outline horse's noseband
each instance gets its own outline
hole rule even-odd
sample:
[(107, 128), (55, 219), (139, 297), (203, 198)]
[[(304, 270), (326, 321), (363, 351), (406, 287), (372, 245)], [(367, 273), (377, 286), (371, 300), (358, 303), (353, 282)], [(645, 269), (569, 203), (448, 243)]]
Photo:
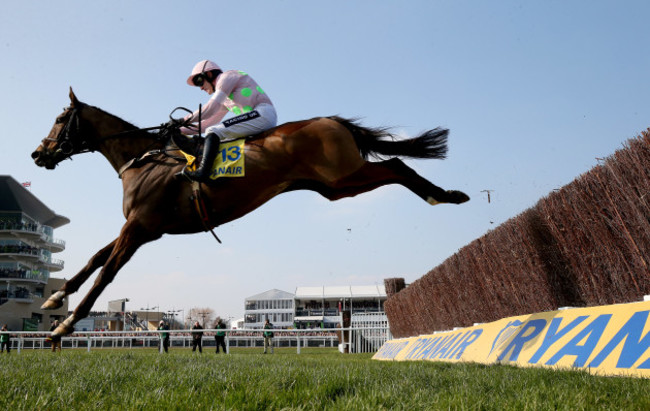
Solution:
[(80, 119), (79, 112), (80, 108), (76, 107), (72, 108), (68, 119), (56, 139), (52, 138), (46, 138), (45, 141), (52, 141), (58, 143), (58, 148), (54, 151), (63, 155), (68, 158), (75, 154), (92, 151), (94, 151), (88, 147), (88, 141), (81, 141)]
[(63, 155), (69, 156), (73, 154), (74, 152), (74, 148), (73, 144), (69, 141), (68, 140), (64, 140), (59, 144), (59, 148), (58, 151), (59, 149)]

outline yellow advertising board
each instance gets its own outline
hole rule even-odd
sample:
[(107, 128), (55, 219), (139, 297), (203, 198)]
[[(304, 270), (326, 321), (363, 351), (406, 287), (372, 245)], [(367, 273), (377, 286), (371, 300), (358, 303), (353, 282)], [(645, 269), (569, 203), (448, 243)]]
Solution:
[(468, 362), (577, 369), (582, 369), (598, 375), (618, 375), (642, 377), (650, 377), (650, 322), (648, 318), (650, 311), (650, 301), (636, 303), (569, 309), (512, 317), (471, 327), (401, 339), (388, 340), (372, 358), (376, 360)]

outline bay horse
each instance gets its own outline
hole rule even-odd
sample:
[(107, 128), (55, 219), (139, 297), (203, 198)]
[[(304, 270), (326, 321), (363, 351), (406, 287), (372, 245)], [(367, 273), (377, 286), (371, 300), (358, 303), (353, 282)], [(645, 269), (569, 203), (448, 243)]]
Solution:
[[(448, 130), (439, 128), (427, 131), (417, 137), (397, 141), (386, 129), (361, 127), (357, 122), (336, 117), (324, 117), (284, 124), (245, 140), (245, 177), (219, 178), (213, 183), (199, 185), (204, 214), (195, 206), (197, 193), (187, 179), (175, 176), (186, 164), (180, 159), (180, 152), (163, 133), (141, 129), (96, 107), (80, 102), (70, 88), (70, 105), (57, 117), (51, 130), (31, 156), (37, 165), (52, 170), (61, 161), (79, 153), (98, 151), (105, 157), (121, 177), (123, 186), (123, 212), (126, 219), (118, 237), (95, 254), (82, 269), (43, 304), (42, 309), (55, 309), (61, 307), (65, 297), (77, 291), (96, 269), (102, 267), (93, 286), (71, 315), (53, 331), (52, 337), (56, 338), (73, 333), (75, 323), (88, 315), (97, 298), (139, 247), (160, 238), (165, 234), (183, 234), (200, 232), (242, 217), (279, 194), (294, 190), (312, 190), (333, 201), (367, 192), (388, 184), (401, 184), (431, 204), (446, 203), (461, 204), (470, 198), (460, 191), (445, 190), (424, 179), (396, 157), (443, 159), (446, 155)], [(371, 155), (379, 161), (366, 161)]]

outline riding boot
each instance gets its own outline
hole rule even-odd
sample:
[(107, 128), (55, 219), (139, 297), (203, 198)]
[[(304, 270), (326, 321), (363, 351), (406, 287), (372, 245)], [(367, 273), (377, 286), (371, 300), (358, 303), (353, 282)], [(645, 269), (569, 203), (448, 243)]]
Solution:
[(213, 164), (217, 156), (220, 142), (219, 137), (214, 133), (209, 133), (205, 139), (202, 158), (198, 167), (194, 172), (186, 169), (183, 170), (183, 174), (189, 178), (189, 179), (201, 182), (207, 182), (211, 173)]

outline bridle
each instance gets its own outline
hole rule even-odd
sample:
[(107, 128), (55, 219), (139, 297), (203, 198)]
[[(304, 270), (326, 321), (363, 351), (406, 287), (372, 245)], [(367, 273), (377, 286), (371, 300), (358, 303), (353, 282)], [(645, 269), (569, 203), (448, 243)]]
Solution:
[(68, 107), (71, 108), (69, 118), (56, 138), (47, 137), (43, 140), (58, 143), (58, 150), (65, 156), (64, 159), (70, 158), (74, 154), (86, 152), (91, 152), (95, 151), (95, 147), (90, 147), (88, 141), (80, 140), (80, 118), (79, 113), (80, 107)]
[[(98, 144), (103, 141), (110, 139), (123, 137), (134, 134), (139, 133), (156, 130), (169, 130), (169, 123), (146, 128), (137, 128), (99, 137), (92, 143), (85, 139), (81, 139), (81, 118), (79, 112), (88, 105), (83, 103), (77, 102), (74, 107), (71, 106), (65, 109), (70, 111), (67, 121), (56, 138), (46, 137), (43, 141), (53, 142), (58, 143), (57, 153), (59, 152), (64, 156), (62, 160), (68, 159), (77, 154), (97, 151)], [(152, 147), (157, 144), (165, 141), (170, 138), (170, 134), (165, 132), (159, 132), (152, 145)], [(179, 127), (185, 125), (180, 121), (171, 119), (177, 123), (173, 127)], [(180, 109), (190, 112), (187, 108), (177, 107), (170, 115), (170, 119), (175, 111)], [(59, 119), (64, 120), (64, 117)]]

